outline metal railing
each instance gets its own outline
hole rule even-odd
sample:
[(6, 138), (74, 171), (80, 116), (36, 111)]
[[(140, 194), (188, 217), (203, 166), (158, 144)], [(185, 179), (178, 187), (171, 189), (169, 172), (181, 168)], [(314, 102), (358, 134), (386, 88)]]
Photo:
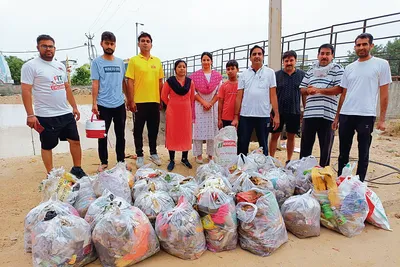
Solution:
[[(351, 63), (349, 53), (353, 51), (355, 37), (361, 33), (368, 32), (374, 36), (374, 41), (375, 45), (386, 45), (389, 41), (393, 41), (400, 37), (400, 12), (396, 13), (338, 24), (306, 32), (302, 32), (285, 36), (281, 39), (282, 49), (282, 53), (288, 50), (294, 50), (298, 55), (297, 64), (302, 70), (307, 70), (317, 58), (317, 54), (319, 46), (325, 43), (331, 43), (335, 49), (335, 62), (344, 65)], [(213, 68), (223, 74), (225, 70), (225, 65), (228, 60), (235, 59), (239, 64), (239, 72), (249, 67), (249, 51), (252, 46), (258, 45), (264, 48), (266, 52), (264, 62), (268, 62), (268, 40), (227, 48), (219, 49), (211, 52), (213, 55)], [(400, 76), (400, 50), (396, 53), (381, 53), (376, 55), (389, 61), (392, 67), (392, 76)], [(201, 68), (200, 54), (179, 58), (185, 60), (188, 66), (188, 75)], [(174, 75), (174, 63), (177, 59), (162, 61), (165, 77), (169, 77)]]

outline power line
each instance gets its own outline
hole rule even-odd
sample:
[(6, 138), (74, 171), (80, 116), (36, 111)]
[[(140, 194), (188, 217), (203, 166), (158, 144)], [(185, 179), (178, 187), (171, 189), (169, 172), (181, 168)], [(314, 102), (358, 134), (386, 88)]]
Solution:
[(122, 0), (115, 10), (109, 18), (109, 19), (104, 22), (100, 28), (99, 27), (97, 31), (94, 32), (97, 33), (112, 19), (116, 13), (123, 5), (126, 1), (127, 0)]
[[(39, 52), (37, 50), (25, 51), (4, 51), (0, 50), (0, 53), (16, 54), (29, 53), (35, 53)], [(64, 51), (76, 49), (88, 46), (85, 44), (83, 45), (67, 48), (56, 49), (56, 51)]]
[[(88, 30), (89, 33), (90, 31), (95, 25), (103, 14), (105, 10), (109, 7), (111, 3), (111, 1), (110, 0), (106, 0), (106, 1), (103, 6), (97, 17), (93, 23), (91, 25)], [(107, 8), (106, 7), (107, 3), (108, 4)]]

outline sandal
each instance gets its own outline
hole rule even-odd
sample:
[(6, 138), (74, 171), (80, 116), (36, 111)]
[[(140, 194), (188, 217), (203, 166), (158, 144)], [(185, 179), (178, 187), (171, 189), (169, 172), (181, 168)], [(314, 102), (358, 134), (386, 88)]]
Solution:
[(108, 165), (106, 164), (100, 164), (97, 170), (98, 172), (102, 172), (106, 170), (108, 167)]
[(195, 157), (195, 159), (196, 163), (201, 164), (205, 163), (204, 162), (202, 156), (201, 158)]

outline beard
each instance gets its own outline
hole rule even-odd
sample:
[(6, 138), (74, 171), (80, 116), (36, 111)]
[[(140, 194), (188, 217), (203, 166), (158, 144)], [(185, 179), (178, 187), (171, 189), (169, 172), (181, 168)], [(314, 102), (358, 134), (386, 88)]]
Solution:
[(108, 55), (113, 55), (114, 52), (115, 51), (109, 48), (107, 49), (103, 49), (104, 53)]
[(42, 53), (40, 53), (40, 56), (43, 60), (48, 61), (52, 61), (52, 60), (54, 57), (54, 53), (51, 53), (51, 55), (46, 55), (46, 52)]

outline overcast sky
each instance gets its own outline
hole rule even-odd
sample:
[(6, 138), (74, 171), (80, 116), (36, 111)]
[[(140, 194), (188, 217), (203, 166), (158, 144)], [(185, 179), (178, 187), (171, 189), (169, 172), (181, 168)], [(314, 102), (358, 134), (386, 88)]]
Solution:
[[(90, 32), (95, 34), (94, 42), (100, 55), (102, 51), (99, 45), (101, 33), (106, 30), (114, 32), (117, 37), (117, 47), (115, 55), (123, 59), (128, 58), (135, 54), (135, 21), (145, 24), (138, 29), (151, 33), (153, 40), (152, 54), (164, 60), (193, 55), (199, 53), (268, 39), (268, 0), (203, 0), (199, 1), (185, 0), (148, 0), (144, 1), (126, 0), (72, 0), (64, 1), (56, 0), (48, 1), (26, 0), (0, 0), (0, 51), (18, 51), (35, 50), (37, 35), (44, 33), (49, 34), (55, 38), (57, 48), (65, 48), (83, 45), (87, 40), (84, 33)], [(339, 23), (383, 15), (400, 11), (400, 0), (381, 0), (377, 1), (359, 0), (338, 0), (332, 1), (310, 0), (283, 0), (283, 9), (282, 34), (286, 35), (315, 29)], [(64, 60), (67, 54), (71, 59), (77, 59), (79, 66), (89, 61), (86, 47), (66, 52), (56, 51), (56, 59)], [(12, 54), (26, 59), (36, 54)], [(398, 33), (400, 28), (396, 26)]]

